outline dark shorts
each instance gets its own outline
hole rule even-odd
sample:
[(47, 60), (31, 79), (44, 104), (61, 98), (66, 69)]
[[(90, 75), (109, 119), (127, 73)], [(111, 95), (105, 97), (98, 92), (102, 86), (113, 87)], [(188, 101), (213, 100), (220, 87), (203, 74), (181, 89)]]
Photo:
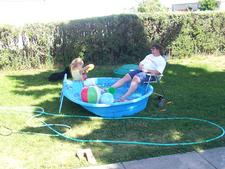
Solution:
[[(135, 70), (131, 71), (128, 73), (130, 76), (132, 80), (134, 76), (138, 76), (140, 78), (141, 82), (141, 83), (148, 82), (150, 77), (150, 76), (147, 75), (147, 73), (143, 72), (140, 70)], [(151, 81), (156, 81), (156, 79), (153, 75), (150, 80)]]

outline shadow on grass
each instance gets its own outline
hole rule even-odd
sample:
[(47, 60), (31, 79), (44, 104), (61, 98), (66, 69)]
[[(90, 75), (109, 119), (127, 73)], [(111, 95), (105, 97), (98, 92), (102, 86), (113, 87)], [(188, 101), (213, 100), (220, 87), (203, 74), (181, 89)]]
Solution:
[[(211, 120), (225, 127), (224, 119), (225, 115), (223, 112), (225, 109), (224, 100), (225, 90), (224, 86), (225, 72), (209, 72), (203, 69), (183, 66), (174, 64), (168, 65), (162, 82), (166, 92), (167, 97), (172, 101), (172, 104), (166, 106), (166, 111), (161, 113), (156, 106), (156, 102), (151, 97), (148, 107), (136, 116), (150, 116), (165, 117), (180, 116), (193, 117)], [(91, 119), (79, 119), (45, 116), (45, 122), (51, 124), (60, 123), (70, 125), (75, 131), (69, 134), (72, 137), (76, 137), (80, 139), (103, 139), (122, 140), (145, 141), (167, 142), (186, 141), (196, 141), (212, 137), (216, 134), (219, 134), (218, 130), (207, 125), (184, 121), (180, 122), (174, 121), (165, 121), (159, 122), (138, 120), (123, 120), (119, 121), (99, 120), (95, 121)], [(225, 138), (213, 142), (196, 146), (174, 147), (154, 147), (131, 145), (122, 145), (98, 143), (92, 143), (80, 144), (84, 148), (91, 147), (96, 158), (107, 163), (137, 159), (169, 154), (178, 153), (221, 146), (224, 146)], [(36, 98), (49, 93), (60, 93), (60, 87), (55, 87), (48, 91), (47, 89), (41, 90), (38, 89), (26, 92), (22, 88), (34, 86), (57, 85), (59, 83), (48, 83), (47, 78), (50, 72), (44, 72), (36, 75), (10, 76), (11, 80), (18, 80), (18, 87), (12, 92), (21, 95), (28, 95), (33, 94)], [(73, 103), (65, 99), (63, 106), (63, 114), (86, 115), (92, 115), (80, 106)], [(59, 94), (58, 97), (54, 97), (35, 106), (40, 106), (44, 108), (46, 112), (57, 112), (59, 104)], [(112, 76), (112, 70), (99, 67), (96, 72), (92, 72), (92, 76)], [(27, 127), (22, 130), (24, 131), (46, 133), (53, 133), (45, 128), (33, 128)], [(61, 137), (54, 137), (64, 142), (69, 141)], [(58, 131), (65, 132), (66, 130), (62, 128)]]
[[(48, 81), (47, 82), (48, 76), (52, 73), (54, 72), (52, 71), (44, 71), (46, 72), (41, 72), (37, 74), (21, 75), (9, 75), (8, 78), (17, 82), (15, 87), (18, 88), (22, 89), (26, 89), (28, 87), (34, 87), (38, 86), (37, 87), (49, 85), (54, 85), (54, 86), (56, 85), (52, 83)], [(59, 81), (58, 83), (60, 83)], [(31, 71), (32, 73), (32, 70)]]

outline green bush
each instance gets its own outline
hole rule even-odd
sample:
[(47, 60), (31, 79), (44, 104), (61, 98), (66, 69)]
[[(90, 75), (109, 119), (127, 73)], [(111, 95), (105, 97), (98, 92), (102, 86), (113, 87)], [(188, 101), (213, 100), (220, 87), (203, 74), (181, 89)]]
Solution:
[(201, 0), (199, 1), (200, 5), (200, 10), (204, 11), (209, 10), (216, 10), (214, 9), (218, 8), (218, 3), (220, 3), (216, 0)]
[(169, 14), (161, 13), (136, 15), (130, 14), (117, 15), (79, 20), (75, 20), (65, 23), (33, 24), (26, 25), (20, 28), (4, 25), (0, 26), (0, 69), (8, 68), (17, 69), (38, 68), (42, 65), (55, 63), (65, 65), (69, 64), (74, 57), (81, 56), (87, 62), (91, 62), (99, 65), (103, 64), (108, 65), (128, 63), (133, 63), (137, 62), (150, 52), (150, 45), (157, 42), (163, 45), (165, 54), (169, 52), (174, 57), (186, 57), (194, 54), (205, 53), (210, 54), (215, 53), (224, 53), (225, 49), (225, 13), (219, 12), (204, 12), (202, 13), (185, 13), (181, 14), (167, 13)]

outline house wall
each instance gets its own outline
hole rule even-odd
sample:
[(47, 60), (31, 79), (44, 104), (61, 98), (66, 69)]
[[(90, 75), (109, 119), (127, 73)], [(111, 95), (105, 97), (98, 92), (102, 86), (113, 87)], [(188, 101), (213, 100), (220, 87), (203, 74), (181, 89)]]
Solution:
[[(172, 11), (186, 11), (189, 9), (187, 8), (192, 8), (192, 11), (196, 11), (198, 10), (200, 6), (199, 2), (190, 2), (190, 3), (174, 4), (172, 4)], [(221, 1), (216, 1), (218, 2), (218, 6), (219, 10), (225, 10), (225, 0), (219, 0)]]
[(189, 9), (187, 8), (192, 8), (193, 12), (194, 11), (198, 10), (199, 6), (199, 5), (198, 1), (197, 3), (193, 3), (179, 4), (173, 4), (172, 7), (172, 11), (186, 11)]

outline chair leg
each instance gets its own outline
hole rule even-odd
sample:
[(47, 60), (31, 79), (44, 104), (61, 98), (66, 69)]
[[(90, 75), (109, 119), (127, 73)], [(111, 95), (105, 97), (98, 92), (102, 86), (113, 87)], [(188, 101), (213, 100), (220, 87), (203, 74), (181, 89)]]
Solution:
[(147, 83), (145, 91), (146, 89), (146, 92), (150, 84), (151, 78), (151, 76), (150, 76)]
[(158, 97), (158, 107), (163, 107), (165, 104), (165, 93), (161, 84), (160, 85), (160, 81), (157, 77), (157, 84), (159, 85), (160, 89), (160, 93), (163, 93), (161, 94), (157, 93), (153, 93), (156, 94)]
[(158, 84), (162, 93), (162, 96), (165, 97), (165, 93), (162, 86), (158, 80)]

